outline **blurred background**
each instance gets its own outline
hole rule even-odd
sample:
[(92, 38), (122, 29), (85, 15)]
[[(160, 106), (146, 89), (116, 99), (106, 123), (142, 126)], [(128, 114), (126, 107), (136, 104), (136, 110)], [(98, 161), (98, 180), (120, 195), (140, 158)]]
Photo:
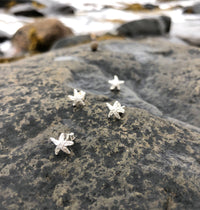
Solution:
[[(118, 27), (126, 22), (165, 15), (171, 18), (171, 27), (168, 36), (176, 41), (200, 47), (200, 1), (194, 0), (174, 1), (176, 0), (103, 0), (99, 1), (95, 0), (73, 0), (69, 1), (65, 0), (0, 0), (0, 54), (1, 62), (11, 61), (11, 58), (19, 57), (28, 53), (35, 53), (47, 51), (60, 39), (66, 37), (77, 37), (75, 42), (74, 38), (67, 41), (72, 43), (85, 42), (108, 33), (114, 36)], [(42, 20), (46, 20), (46, 22), (39, 23)], [(44, 47), (44, 39), (47, 41)], [(52, 33), (53, 39), (49, 38)], [(35, 22), (36, 25), (29, 25)], [(51, 22), (47, 22), (50, 17)], [(55, 19), (60, 21), (55, 23)], [(68, 28), (63, 29), (63, 25)], [(22, 28), (28, 25), (28, 28)], [(57, 30), (58, 35), (55, 32)]]

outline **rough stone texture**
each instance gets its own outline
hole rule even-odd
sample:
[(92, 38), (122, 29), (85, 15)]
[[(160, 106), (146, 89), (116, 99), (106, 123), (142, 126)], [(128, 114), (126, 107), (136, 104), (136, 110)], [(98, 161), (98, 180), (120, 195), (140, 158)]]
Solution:
[[(1, 138), (0, 150), (0, 209), (149, 209), (191, 209), (196, 210), (200, 208), (200, 154), (199, 150), (200, 142), (200, 134), (199, 127), (200, 123), (199, 84), (200, 80), (199, 61), (200, 50), (190, 47), (174, 45), (165, 40), (159, 39), (149, 39), (137, 41), (120, 40), (100, 42), (98, 52), (91, 52), (90, 45), (79, 46), (69, 49), (58, 50), (17, 62), (0, 66), (0, 92), (1, 97), (0, 134)], [(55, 146), (50, 142), (49, 137), (58, 137), (60, 133), (70, 131), (76, 134), (75, 144), (70, 149), (72, 154), (68, 155), (60, 152), (58, 156), (54, 155)], [(120, 101), (122, 105), (126, 105), (126, 112), (121, 120), (107, 119), (108, 110), (105, 103), (112, 103), (116, 100)], [(79, 88), (87, 92), (86, 101), (86, 106), (72, 108), (72, 102), (67, 99), (67, 95), (73, 93), (73, 88)], [(126, 82), (121, 88), (121, 92), (110, 92), (107, 80), (112, 78), (115, 73)], [(176, 124), (171, 122), (176, 118)]]
[(37, 51), (46, 51), (51, 47), (54, 42), (62, 38), (73, 35), (73, 33), (71, 29), (63, 25), (59, 20), (53, 19), (41, 19), (32, 23), (28, 24), (19, 29), (14, 35), (12, 39), (12, 42), (15, 47), (21, 52), (25, 51), (32, 51), (30, 52)]
[(161, 16), (157, 18), (147, 18), (139, 20), (130, 21), (130, 22), (123, 24), (118, 28), (117, 29), (118, 35), (129, 36), (129, 37), (146, 36), (152, 35), (154, 36), (163, 35), (169, 32), (170, 30), (171, 22), (171, 18), (167, 16)]

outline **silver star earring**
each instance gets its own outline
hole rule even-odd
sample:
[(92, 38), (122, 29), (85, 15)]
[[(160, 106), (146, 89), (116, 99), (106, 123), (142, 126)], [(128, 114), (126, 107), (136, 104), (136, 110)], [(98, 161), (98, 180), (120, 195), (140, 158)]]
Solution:
[(110, 80), (107, 82), (111, 84), (110, 90), (114, 90), (115, 89), (120, 90), (120, 84), (123, 84), (125, 82), (123, 80), (119, 80), (118, 76), (116, 75), (114, 75), (114, 79), (112, 80)]
[(65, 134), (63, 133), (61, 133), (58, 140), (54, 139), (56, 138), (50, 137), (50, 139), (56, 146), (55, 151), (55, 155), (58, 155), (59, 151), (61, 150), (66, 153), (69, 154), (70, 154), (70, 152), (67, 147), (67, 146), (71, 146), (75, 143), (71, 140), (74, 140), (75, 139), (74, 134), (75, 133), (72, 133), (66, 134), (66, 138), (65, 139)]
[(82, 90), (78, 91), (76, 90), (78, 89), (74, 89), (74, 96), (70, 95), (68, 95), (69, 99), (73, 101), (73, 106), (77, 106), (75, 105), (80, 104), (85, 105), (84, 101), (86, 93), (83, 91)]
[(113, 115), (118, 119), (122, 119), (121, 118), (119, 114), (120, 113), (124, 113), (125, 111), (125, 106), (121, 106), (121, 105), (117, 100), (113, 105), (113, 107), (111, 104), (107, 103), (106, 104), (110, 111), (108, 115), (108, 119), (109, 118)]

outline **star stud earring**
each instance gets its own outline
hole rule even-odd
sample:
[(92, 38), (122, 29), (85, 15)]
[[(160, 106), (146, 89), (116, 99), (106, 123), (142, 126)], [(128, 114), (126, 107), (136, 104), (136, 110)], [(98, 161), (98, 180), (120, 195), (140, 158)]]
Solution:
[(74, 96), (70, 95), (68, 95), (69, 99), (73, 101), (73, 106), (77, 106), (75, 105), (80, 104), (85, 105), (84, 101), (86, 93), (83, 91), (82, 90), (78, 91), (76, 90), (78, 89), (74, 89)]
[(57, 140), (54, 138), (50, 137), (50, 139), (56, 146), (55, 151), (55, 155), (58, 155), (59, 151), (61, 150), (66, 153), (69, 154), (70, 154), (70, 152), (67, 147), (67, 146), (71, 146), (75, 143), (71, 140), (74, 140), (75, 138), (73, 133), (66, 134), (66, 138), (65, 139), (65, 135), (64, 133), (60, 133), (62, 134), (60, 135), (58, 140)]
[(121, 118), (119, 113), (124, 113), (125, 111), (125, 106), (121, 106), (121, 105), (117, 100), (113, 105), (113, 107), (111, 104), (107, 103), (106, 104), (110, 111), (108, 115), (108, 119), (109, 118), (113, 115), (118, 119), (122, 119)]
[(123, 84), (125, 82), (123, 80), (119, 80), (118, 76), (116, 75), (114, 75), (114, 79), (112, 80), (110, 80), (107, 82), (111, 84), (110, 90), (114, 90), (115, 89), (120, 90), (120, 84)]

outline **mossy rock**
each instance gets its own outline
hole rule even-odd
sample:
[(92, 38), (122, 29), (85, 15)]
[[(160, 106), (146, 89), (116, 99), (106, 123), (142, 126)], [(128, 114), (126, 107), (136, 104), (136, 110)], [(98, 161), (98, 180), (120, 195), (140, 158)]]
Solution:
[(143, 4), (136, 3), (132, 4), (127, 4), (124, 9), (127, 10), (133, 11), (136, 12), (147, 11), (152, 10), (159, 9), (159, 6), (151, 4)]
[(14, 35), (12, 39), (12, 41), (13, 45), (17, 48), (19, 52), (33, 52), (37, 51), (42, 52), (49, 50), (51, 46), (52, 46), (54, 42), (62, 38), (73, 35), (73, 33), (71, 29), (63, 25), (59, 20), (53, 19), (48, 19), (44, 18), (36, 21), (33, 23), (28, 24), (19, 29)]

